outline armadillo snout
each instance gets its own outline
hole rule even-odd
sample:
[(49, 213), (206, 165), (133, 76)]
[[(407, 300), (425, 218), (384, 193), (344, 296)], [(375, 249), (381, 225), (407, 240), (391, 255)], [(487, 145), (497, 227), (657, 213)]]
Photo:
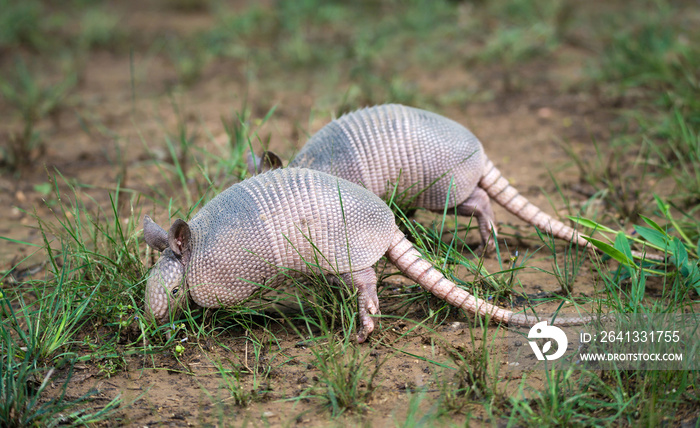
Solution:
[(178, 313), (184, 303), (187, 292), (185, 288), (184, 275), (184, 266), (171, 254), (167, 254), (168, 249), (154, 266), (147, 281), (145, 300), (145, 311), (149, 319), (153, 320), (159, 325), (167, 322)]

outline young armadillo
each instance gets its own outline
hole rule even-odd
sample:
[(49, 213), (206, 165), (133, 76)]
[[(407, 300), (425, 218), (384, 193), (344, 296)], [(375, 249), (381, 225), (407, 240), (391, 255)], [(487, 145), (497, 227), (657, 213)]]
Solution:
[[(495, 246), (492, 237), (496, 231), (490, 197), (521, 219), (556, 237), (585, 246), (589, 243), (575, 230), (547, 214), (531, 203), (514, 188), (487, 157), (480, 142), (468, 129), (456, 122), (434, 113), (406, 106), (389, 104), (362, 109), (342, 116), (326, 125), (307, 142), (289, 166), (308, 168), (325, 172), (362, 185), (386, 200), (394, 192), (412, 208), (423, 208), (442, 213), (445, 208), (456, 208), (457, 215), (474, 216), (478, 221), (482, 243), (489, 250)], [(264, 169), (275, 159), (281, 165), (274, 153), (266, 152), (264, 159), (249, 157), (249, 171), (254, 172), (262, 163)]]
[[(441, 299), (475, 314), (490, 315), (493, 320), (510, 324), (532, 326), (539, 320), (498, 307), (476, 298), (447, 279), (422, 257), (395, 224), (393, 213), (380, 198), (360, 186), (321, 172), (304, 169), (288, 168), (259, 175), (232, 186), (207, 203), (188, 224), (178, 218), (167, 232), (146, 216), (144, 220), (144, 233), (147, 244), (162, 254), (147, 279), (145, 302), (146, 313), (159, 324), (168, 322), (182, 306), (188, 296), (201, 307), (217, 307), (231, 305), (247, 298), (263, 284), (273, 284), (281, 271), (303, 275), (313, 272), (336, 276), (357, 288), (361, 326), (357, 339), (362, 343), (375, 328), (371, 315), (380, 313), (376, 287), (377, 278), (373, 265), (384, 255), (410, 278)], [(587, 318), (558, 319), (556, 325), (585, 323)]]

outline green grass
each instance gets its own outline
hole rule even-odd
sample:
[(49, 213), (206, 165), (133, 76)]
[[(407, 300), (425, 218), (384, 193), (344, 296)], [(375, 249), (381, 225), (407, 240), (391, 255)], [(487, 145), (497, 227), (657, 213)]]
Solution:
[(525, 1), (505, 2), (497, 1), (490, 4), (491, 13), (506, 18), (499, 20), (496, 28), (489, 28), (484, 41), (484, 45), (470, 62), (477, 63), (497, 64), (502, 73), (503, 91), (511, 92), (521, 87), (523, 83), (519, 81), (517, 69), (525, 63), (537, 58), (546, 58), (556, 51), (566, 33), (566, 18), (570, 13), (572, 6), (560, 1), (547, 2), (539, 1)]
[(99, 49), (109, 49), (116, 46), (124, 45), (126, 36), (122, 28), (122, 22), (124, 18), (114, 12), (95, 7), (91, 8), (85, 10), (81, 18), (80, 25), (80, 31), (77, 37), (77, 43), (80, 50), (87, 51)]
[[(53, 192), (56, 203), (53, 219), (38, 219), (39, 228), (44, 240), (43, 250), (48, 260), (46, 278), (25, 282), (4, 291), (2, 300), (3, 324), (3, 356), (2, 400), (3, 423), (9, 426), (50, 425), (61, 423), (76, 425), (94, 423), (110, 417), (122, 401), (119, 397), (97, 406), (93, 404), (95, 391), (76, 399), (66, 397), (66, 390), (74, 373), (75, 363), (94, 360), (100, 372), (109, 378), (120, 368), (120, 357), (115, 353), (116, 343), (93, 344), (90, 335), (98, 337), (103, 330), (112, 331), (116, 339), (129, 335), (127, 327), (134, 325), (139, 312), (134, 296), (144, 273), (136, 248), (133, 222), (123, 225), (116, 211), (119, 191), (112, 200), (112, 223), (106, 222), (107, 213), (90, 214), (81, 192), (65, 181), (58, 186), (63, 177), (55, 175)], [(62, 379), (59, 394), (53, 392), (47, 397), (47, 383), (59, 373)], [(62, 194), (63, 185), (73, 194)]]
[[(534, 423), (545, 426), (575, 425), (580, 426), (607, 426), (622, 423), (633, 425), (649, 425), (669, 422), (669, 416), (677, 412), (687, 415), (692, 415), (692, 410), (697, 404), (698, 396), (696, 392), (699, 380), (696, 371), (641, 371), (631, 372), (623, 371), (589, 372), (552, 370), (547, 373), (545, 388), (541, 390), (526, 387), (522, 387), (519, 394), (510, 398), (510, 422), (514, 424), (523, 423)], [(526, 391), (530, 397), (524, 398)]]
[(41, 48), (46, 44), (45, 35), (41, 33), (44, 28), (46, 22), (40, 18), (43, 12), (41, 2), (37, 1), (30, 1), (22, 2), (10, 0), (3, 0), (0, 4), (0, 8), (4, 11), (0, 16), (0, 47), (5, 48), (20, 45), (24, 45), (36, 48)]
[[(633, 20), (619, 32), (614, 33), (601, 50), (602, 55), (599, 62), (590, 68), (593, 79), (625, 104), (623, 112), (631, 130), (615, 139), (612, 144), (617, 145), (643, 165), (641, 171), (651, 171), (655, 176), (670, 177), (676, 184), (676, 190), (671, 193), (673, 200), (691, 205), (698, 200), (698, 172), (696, 167), (698, 159), (698, 133), (700, 129), (700, 111), (698, 77), (698, 46), (688, 41), (695, 36), (693, 28), (683, 18), (680, 11), (667, 2), (641, 2), (645, 6), (633, 12)], [(620, 18), (612, 14), (607, 20)], [(620, 192), (624, 195), (630, 192)]]
[[(0, 362), (0, 423), (6, 427), (38, 426), (53, 426), (59, 424), (81, 425), (98, 422), (107, 418), (117, 409), (122, 399), (118, 397), (99, 407), (94, 407), (94, 391), (77, 398), (69, 398), (65, 396), (67, 387), (73, 375), (75, 357), (56, 353), (78, 332), (74, 327), (85, 322), (81, 308), (65, 311), (65, 306), (55, 303), (55, 294), (46, 302), (42, 302), (34, 307), (27, 305), (20, 309), (20, 314), (15, 311), (8, 296), (4, 296), (0, 302), (3, 319), (3, 327), (0, 333), (0, 349), (4, 350)], [(47, 394), (47, 387), (58, 382), (59, 393)], [(66, 318), (78, 321), (70, 323), (66, 331), (56, 327), (65, 325)], [(65, 377), (63, 382), (54, 379), (59, 370)]]
[(75, 76), (71, 74), (63, 78), (58, 84), (50, 85), (43, 83), (38, 73), (31, 71), (23, 59), (19, 56), (15, 62), (15, 69), (6, 77), (0, 78), (0, 91), (5, 101), (11, 105), (21, 120), (21, 126), (10, 132), (9, 141), (4, 148), (4, 155), (7, 165), (13, 170), (32, 165), (33, 161), (42, 155), (45, 150), (45, 139), (37, 129), (37, 125), (46, 117), (53, 117), (57, 122), (60, 110), (64, 107), (67, 95), (75, 85), (76, 81)]
[[(254, 402), (259, 402), (266, 399), (266, 395), (271, 392), (271, 375), (276, 367), (289, 361), (285, 360), (276, 365), (276, 360), (280, 360), (279, 348), (274, 337), (267, 338), (257, 338), (253, 324), (245, 327), (245, 353), (239, 357), (237, 362), (227, 357), (222, 361), (213, 361), (216, 368), (221, 378), (221, 389), (227, 392), (232, 402), (237, 406), (245, 407)], [(231, 355), (236, 355), (233, 351), (224, 345), (218, 344)], [(265, 334), (269, 334), (266, 330), (262, 330)]]
[(574, 284), (579, 274), (584, 261), (587, 259), (585, 250), (570, 242), (566, 247), (563, 255), (560, 255), (556, 247), (556, 243), (553, 237), (549, 236), (544, 236), (541, 231), (537, 230), (540, 239), (548, 249), (552, 255), (551, 272), (555, 277), (561, 288), (566, 293), (571, 294), (574, 289)]
[(175, 70), (180, 84), (187, 87), (192, 85), (200, 80), (204, 69), (211, 60), (211, 55), (207, 49), (201, 44), (196, 41), (174, 39), (167, 42), (166, 47), (167, 57)]
[(362, 412), (369, 409), (368, 403), (381, 380), (378, 376), (382, 365), (382, 361), (377, 362), (371, 357), (372, 351), (353, 343), (355, 334), (348, 334), (339, 339), (331, 330), (326, 337), (317, 337), (308, 345), (313, 356), (312, 364), (317, 373), (314, 377), (315, 381), (299, 398), (304, 399), (315, 399), (335, 417), (347, 412)]
[[(95, 298), (104, 286), (103, 279), (99, 279), (92, 290), (81, 290), (75, 279), (76, 271), (81, 270), (81, 260), (74, 258), (69, 245), (62, 245), (62, 256), (58, 256), (50, 276), (53, 280), (41, 281), (31, 281), (14, 290), (3, 293), (0, 303), (0, 310), (3, 319), (1, 335), (3, 356), (0, 360), (0, 372), (2, 376), (0, 388), (0, 422), (5, 426), (48, 426), (56, 424), (86, 424), (106, 419), (118, 408), (121, 399), (116, 397), (105, 405), (92, 409), (94, 390), (76, 399), (65, 397), (66, 390), (73, 375), (76, 362), (85, 358), (76, 348), (79, 342), (79, 338), (95, 318), (91, 309), (99, 300)], [(47, 398), (47, 385), (60, 381), (52, 379), (60, 372), (64, 380), (59, 386), (59, 395), (54, 392)]]
[(475, 402), (485, 402), (489, 401), (497, 403), (504, 400), (503, 390), (495, 379), (499, 379), (499, 366), (491, 364), (495, 356), (496, 342), (496, 335), (489, 337), (487, 330), (481, 322), (469, 326), (469, 340), (465, 345), (459, 346), (445, 344), (441, 346), (450, 358), (451, 366), (448, 370), (443, 370), (444, 380), (437, 380), (437, 384), (440, 391), (439, 404), (439, 413), (448, 416), (455, 413), (469, 413)]

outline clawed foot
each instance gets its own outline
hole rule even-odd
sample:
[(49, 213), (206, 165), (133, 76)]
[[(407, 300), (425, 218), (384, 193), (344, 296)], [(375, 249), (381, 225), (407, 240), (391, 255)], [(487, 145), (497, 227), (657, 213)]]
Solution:
[(360, 320), (362, 327), (358, 333), (357, 338), (358, 343), (362, 343), (366, 341), (369, 336), (373, 331), (375, 327), (374, 319), (369, 315), (380, 315), (381, 313), (378, 308), (374, 311), (371, 311), (368, 313), (364, 311), (360, 310)]
[(364, 343), (375, 328), (375, 324), (372, 316), (380, 315), (379, 302), (376, 290), (377, 277), (372, 267), (360, 271), (342, 275), (346, 284), (351, 284), (356, 288), (358, 295), (358, 307), (360, 323), (361, 326), (357, 336), (358, 343)]

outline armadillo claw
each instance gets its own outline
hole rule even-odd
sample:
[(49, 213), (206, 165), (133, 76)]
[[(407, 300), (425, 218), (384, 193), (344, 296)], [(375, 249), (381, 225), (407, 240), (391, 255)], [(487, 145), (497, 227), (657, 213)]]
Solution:
[(362, 326), (360, 331), (357, 336), (358, 343), (362, 343), (366, 341), (366, 340), (373, 331), (375, 327), (375, 323), (373, 318), (368, 314), (379, 315), (382, 313), (375, 307), (367, 312), (361, 310), (360, 317), (360, 321)]
[(342, 275), (342, 279), (347, 283), (352, 283), (357, 290), (358, 300), (358, 309), (361, 328), (357, 337), (358, 343), (363, 343), (367, 339), (374, 329), (375, 325), (371, 315), (380, 315), (379, 305), (379, 301), (376, 290), (376, 286), (377, 278), (373, 268), (370, 267), (359, 271)]
[(358, 333), (357, 338), (358, 343), (362, 343), (366, 341), (366, 340), (373, 331), (374, 329), (374, 322), (370, 316), (365, 314), (364, 316), (361, 316), (361, 321), (362, 325), (361, 329)]

